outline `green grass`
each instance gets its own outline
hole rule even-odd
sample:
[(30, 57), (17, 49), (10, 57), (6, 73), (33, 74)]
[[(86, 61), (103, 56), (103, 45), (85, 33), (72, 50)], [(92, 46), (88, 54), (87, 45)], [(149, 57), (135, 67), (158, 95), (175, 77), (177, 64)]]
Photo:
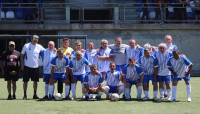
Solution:
[[(48, 101), (34, 100), (32, 99), (33, 93), (33, 89), (32, 82), (29, 82), (28, 90), (27, 94), (28, 96), (28, 100), (22, 100), (23, 94), (23, 84), (21, 78), (17, 83), (17, 92), (16, 94), (17, 100), (9, 100), (11, 101), (6, 100), (7, 96), (6, 82), (1, 77), (0, 82), (0, 114), (8, 114), (12, 113), (19, 114), (27, 114), (31, 113), (36, 114), (64, 114), (64, 113), (68, 114), (72, 114), (76, 113), (81, 114), (131, 114), (135, 113), (146, 114), (159, 114), (163, 113), (178, 114), (200, 114), (200, 88), (199, 90), (200, 84), (200, 78), (195, 78), (191, 78), (192, 92), (192, 102), (187, 102), (186, 87), (184, 81), (179, 82), (177, 94), (177, 102), (160, 102), (144, 101), (146, 102), (141, 101), (137, 101), (133, 99), (132, 101), (124, 101), (112, 102), (107, 100), (97, 101), (91, 100), (93, 101), (80, 101), (79, 99), (74, 101)], [(42, 98), (44, 95), (44, 84), (41, 78), (38, 87), (38, 96)], [(78, 83), (77, 88), (77, 97), (80, 98), (81, 96), (80, 83)], [(135, 98), (136, 96), (136, 90), (133, 85), (132, 92), (132, 97)], [(152, 86), (150, 86), (150, 97), (152, 98), (153, 93), (152, 92)], [(101, 97), (105, 98), (105, 94)]]

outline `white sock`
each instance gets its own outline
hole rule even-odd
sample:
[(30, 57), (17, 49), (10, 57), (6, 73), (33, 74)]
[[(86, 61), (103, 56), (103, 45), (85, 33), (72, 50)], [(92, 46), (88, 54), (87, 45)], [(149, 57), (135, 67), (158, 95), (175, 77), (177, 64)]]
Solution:
[(143, 89), (141, 85), (140, 87), (139, 85), (138, 89), (137, 93), (138, 91), (137, 96), (139, 98), (141, 98), (142, 93), (142, 89)]
[(83, 94), (85, 97), (89, 95), (88, 93), (83, 93)]
[(171, 89), (167, 89), (167, 94), (169, 99), (171, 96)]
[(118, 94), (119, 96), (124, 90), (124, 85), (121, 85), (119, 89)]
[(125, 88), (125, 96), (128, 98), (130, 98), (130, 88)]
[(110, 90), (109, 86), (105, 86), (104, 89), (105, 87), (105, 94), (108, 95), (109, 94), (109, 90)]
[(54, 90), (54, 85), (49, 85), (49, 93), (52, 98)]
[(164, 92), (162, 88), (159, 88), (160, 96), (160, 97), (164, 98)]
[(149, 92), (148, 91), (144, 91), (145, 97), (149, 98)]
[(154, 98), (157, 98), (158, 91), (156, 89), (154, 92)]
[(176, 96), (177, 86), (173, 86), (172, 89), (172, 98), (175, 99), (176, 99)]
[(101, 94), (102, 96), (104, 92), (99, 91), (97, 95), (99, 97), (101, 97)]
[(72, 92), (73, 96), (72, 94), (72, 98), (76, 98), (76, 84), (74, 83), (75, 84), (71, 84), (71, 88)]
[(124, 89), (122, 93), (123, 93), (123, 96), (125, 94), (125, 90), (124, 83), (122, 83), (122, 85), (124, 88)]
[(48, 94), (49, 84), (45, 84), (45, 95), (48, 96)]
[(67, 97), (69, 94), (70, 86), (69, 85), (65, 85), (65, 96)]
[(186, 86), (187, 88), (187, 97), (190, 98), (191, 98), (191, 85), (190, 84)]
[(82, 87), (83, 90), (84, 87), (84, 83), (81, 83)]

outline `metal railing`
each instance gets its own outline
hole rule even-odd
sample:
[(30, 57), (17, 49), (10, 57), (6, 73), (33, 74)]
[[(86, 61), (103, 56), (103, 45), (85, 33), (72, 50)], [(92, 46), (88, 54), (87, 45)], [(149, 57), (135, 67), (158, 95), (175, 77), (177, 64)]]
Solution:
[[(165, 3), (159, 4), (159, 5), (163, 7), (154, 6), (158, 4), (154, 3), (145, 4), (139, 3), (114, 3), (92, 4), (83, 4), (55, 3), (1, 3), (0, 6), (1, 6), (0, 11), (5, 13), (4, 14), (5, 18), (3, 18), (0, 14), (0, 22), (3, 23), (9, 24), (10, 23), (39, 23), (37, 24), (44, 23), (114, 23), (118, 24), (123, 23), (141, 23), (139, 22), (153, 23), (178, 22), (200, 22), (199, 20), (195, 20), (195, 9), (200, 7), (190, 7), (190, 5), (185, 6), (184, 4), (170, 3)], [(95, 10), (106, 10), (111, 13), (109, 18), (101, 19), (96, 18), (97, 14), (90, 16), (90, 18), (87, 18), (87, 11), (92, 11)], [(24, 10), (21, 11), (25, 12), (30, 9), (34, 11), (36, 16), (32, 19), (28, 19), (27, 17), (19, 18), (16, 17), (16, 14), (20, 12), (20, 11), (18, 11), (20, 8)], [(6, 18), (5, 14), (8, 12), (4, 11), (9, 9), (13, 9), (14, 14), (15, 16), (12, 18)], [(188, 18), (183, 19), (181, 14), (180, 16), (182, 17), (177, 17), (177, 13), (183, 13), (184, 10), (187, 10), (186, 13), (191, 15), (186, 17)], [(58, 9), (62, 10), (62, 13), (58, 12), (60, 15), (56, 14), (52, 14), (51, 11), (55, 10)], [(141, 20), (142, 16), (142, 15), (147, 14), (148, 18), (145, 19), (147, 20)], [(75, 14), (71, 11), (76, 11), (77, 13)], [(73, 20), (72, 16), (76, 16)], [(180, 11), (175, 11), (178, 10)]]

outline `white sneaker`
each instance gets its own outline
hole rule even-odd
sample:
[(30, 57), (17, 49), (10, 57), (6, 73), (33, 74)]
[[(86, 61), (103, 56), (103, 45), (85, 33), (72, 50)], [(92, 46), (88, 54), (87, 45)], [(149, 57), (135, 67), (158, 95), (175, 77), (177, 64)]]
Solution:
[(158, 101), (159, 99), (156, 97), (153, 98), (154, 101)]
[(145, 97), (141, 100), (145, 101), (149, 99), (149, 97)]
[(89, 99), (93, 98), (93, 94), (89, 94)]
[(190, 97), (187, 99), (189, 103), (190, 101), (191, 103), (191, 98)]
[(164, 99), (164, 97), (160, 97), (159, 101), (163, 101)]
[(176, 99), (172, 98), (167, 101), (171, 102), (176, 101)]
[(173, 98), (170, 97), (168, 97), (167, 100), (169, 101)]

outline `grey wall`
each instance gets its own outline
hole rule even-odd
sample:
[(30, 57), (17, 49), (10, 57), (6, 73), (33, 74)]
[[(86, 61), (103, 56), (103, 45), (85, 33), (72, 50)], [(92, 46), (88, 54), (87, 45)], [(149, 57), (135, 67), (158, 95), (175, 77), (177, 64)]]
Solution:
[(123, 40), (123, 43), (128, 44), (128, 42), (130, 38), (134, 38), (138, 44), (142, 46), (146, 43), (150, 43), (152, 45), (157, 46), (159, 43), (164, 42), (164, 37), (167, 33), (168, 34), (172, 35), (173, 39), (173, 43), (177, 45), (180, 52), (184, 54), (192, 61), (194, 65), (193, 70), (198, 71), (200, 71), (200, 50), (199, 52), (200, 46), (200, 30), (73, 30), (71, 31), (60, 31), (59, 34), (63, 34), (70, 35), (68, 34), (79, 35), (88, 35), (88, 41), (90, 41), (94, 42), (96, 48), (100, 47), (100, 42), (102, 38), (104, 38), (108, 40), (110, 45), (111, 44), (114, 43), (114, 40), (116, 36), (122, 36)]

